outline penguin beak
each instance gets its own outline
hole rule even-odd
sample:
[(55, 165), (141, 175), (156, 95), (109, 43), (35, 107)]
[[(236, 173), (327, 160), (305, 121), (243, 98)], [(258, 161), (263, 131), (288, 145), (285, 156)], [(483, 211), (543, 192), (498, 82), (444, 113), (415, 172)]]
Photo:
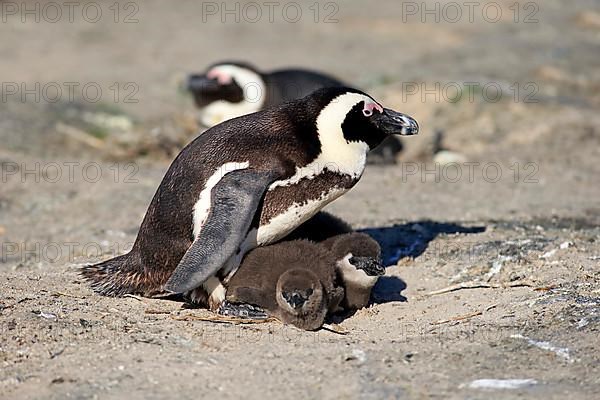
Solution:
[(405, 114), (400, 113), (390, 109), (384, 108), (383, 113), (375, 113), (371, 118), (378, 129), (389, 135), (395, 134), (398, 135), (414, 135), (418, 134), (419, 128), (417, 121), (413, 118)]
[(219, 89), (219, 84), (216, 78), (214, 79), (207, 78), (206, 75), (190, 75), (188, 78), (186, 87), (188, 91), (195, 93), (199, 92), (200, 93), (213, 92)]
[(385, 275), (385, 268), (382, 264), (381, 260), (368, 257), (357, 257), (353, 256), (348, 260), (356, 269), (364, 271), (367, 276), (381, 276)]
[(292, 292), (294, 293), (283, 293), (283, 296), (289, 305), (293, 308), (297, 310), (302, 308), (308, 299), (304, 297), (304, 296), (297, 292)]

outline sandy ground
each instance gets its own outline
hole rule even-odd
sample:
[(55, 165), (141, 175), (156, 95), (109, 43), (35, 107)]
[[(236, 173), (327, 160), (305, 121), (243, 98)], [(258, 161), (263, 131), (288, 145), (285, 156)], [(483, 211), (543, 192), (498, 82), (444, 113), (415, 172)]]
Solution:
[[(562, 1), (540, 1), (538, 9), (521, 8), (517, 23), (509, 1), (499, 1), (504, 17), (492, 24), (476, 13), (472, 24), (466, 15), (455, 23), (406, 15), (397, 1), (338, 3), (337, 23), (324, 23), (324, 2), (317, 24), (306, 4), (300, 21), (292, 24), (276, 14), (274, 22), (221, 23), (219, 16), (202, 21), (202, 2), (137, 2), (136, 23), (122, 23), (132, 9), (122, 9), (116, 24), (109, 3), (99, 3), (105, 14), (96, 24), (84, 20), (31, 23), (11, 14), (0, 24), (3, 94), (8, 93), (6, 83), (97, 83), (104, 91), (100, 101), (93, 103), (80, 95), (71, 103), (63, 96), (55, 103), (9, 95), (0, 107), (0, 242), (0, 398), (198, 398), (217, 395), (224, 398), (300, 397), (305, 398), (553, 398), (594, 399), (600, 397), (600, 116), (596, 115), (600, 102), (600, 2), (591, 0), (565, 6)], [(373, 293), (373, 305), (352, 315), (334, 317), (331, 330), (305, 332), (278, 324), (229, 325), (200, 320), (211, 314), (176, 301), (98, 297), (78, 278), (78, 266), (125, 252), (135, 238), (143, 214), (174, 153), (194, 135), (192, 102), (177, 86), (186, 73), (221, 59), (248, 59), (265, 68), (294, 65), (323, 69), (367, 89), (385, 104), (415, 116), (422, 126), (421, 136), (405, 140), (406, 150), (398, 167), (369, 167), (357, 187), (327, 209), (372, 234), (383, 246), (389, 267)], [(443, 92), (446, 83), (498, 84), (504, 96), (495, 102), (479, 88), (464, 93), (461, 99)], [(498, 389), (480, 379), (525, 379), (518, 388)], [(452, 159), (431, 152), (435, 132), (441, 132)], [(127, 90), (114, 99), (113, 84), (124, 90), (127, 83), (134, 83), (136, 104), (123, 101)], [(423, 97), (422, 83), (436, 93)], [(526, 15), (539, 21), (525, 24)]]

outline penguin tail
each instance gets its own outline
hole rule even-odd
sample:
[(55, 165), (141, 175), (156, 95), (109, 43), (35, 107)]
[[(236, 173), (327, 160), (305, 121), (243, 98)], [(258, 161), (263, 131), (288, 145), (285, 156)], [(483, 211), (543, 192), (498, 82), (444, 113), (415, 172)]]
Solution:
[(100, 294), (107, 296), (121, 296), (126, 294), (145, 293), (142, 274), (132, 261), (131, 252), (123, 255), (95, 264), (83, 266), (80, 272), (84, 279), (90, 283), (93, 290)]

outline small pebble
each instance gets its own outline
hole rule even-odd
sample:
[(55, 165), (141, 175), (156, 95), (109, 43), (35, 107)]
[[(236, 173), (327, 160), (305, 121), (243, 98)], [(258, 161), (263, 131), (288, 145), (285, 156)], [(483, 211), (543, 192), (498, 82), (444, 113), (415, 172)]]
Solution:
[(366, 354), (363, 350), (357, 349), (353, 349), (351, 353), (345, 357), (344, 361), (351, 361), (355, 360), (359, 362), (361, 364), (365, 362), (367, 358)]

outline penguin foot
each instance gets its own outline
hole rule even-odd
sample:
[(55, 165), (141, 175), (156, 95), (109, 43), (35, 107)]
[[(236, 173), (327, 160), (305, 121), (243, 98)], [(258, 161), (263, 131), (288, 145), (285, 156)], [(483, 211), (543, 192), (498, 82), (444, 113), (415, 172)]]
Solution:
[(354, 256), (349, 259), (349, 263), (353, 265), (357, 269), (362, 270), (369, 276), (381, 276), (385, 274), (385, 269), (379, 260), (371, 257), (358, 257)]
[(243, 303), (232, 303), (226, 300), (221, 303), (221, 304), (217, 312), (220, 315), (240, 318), (247, 319), (254, 319), (258, 320), (267, 319), (269, 316), (262, 308)]

